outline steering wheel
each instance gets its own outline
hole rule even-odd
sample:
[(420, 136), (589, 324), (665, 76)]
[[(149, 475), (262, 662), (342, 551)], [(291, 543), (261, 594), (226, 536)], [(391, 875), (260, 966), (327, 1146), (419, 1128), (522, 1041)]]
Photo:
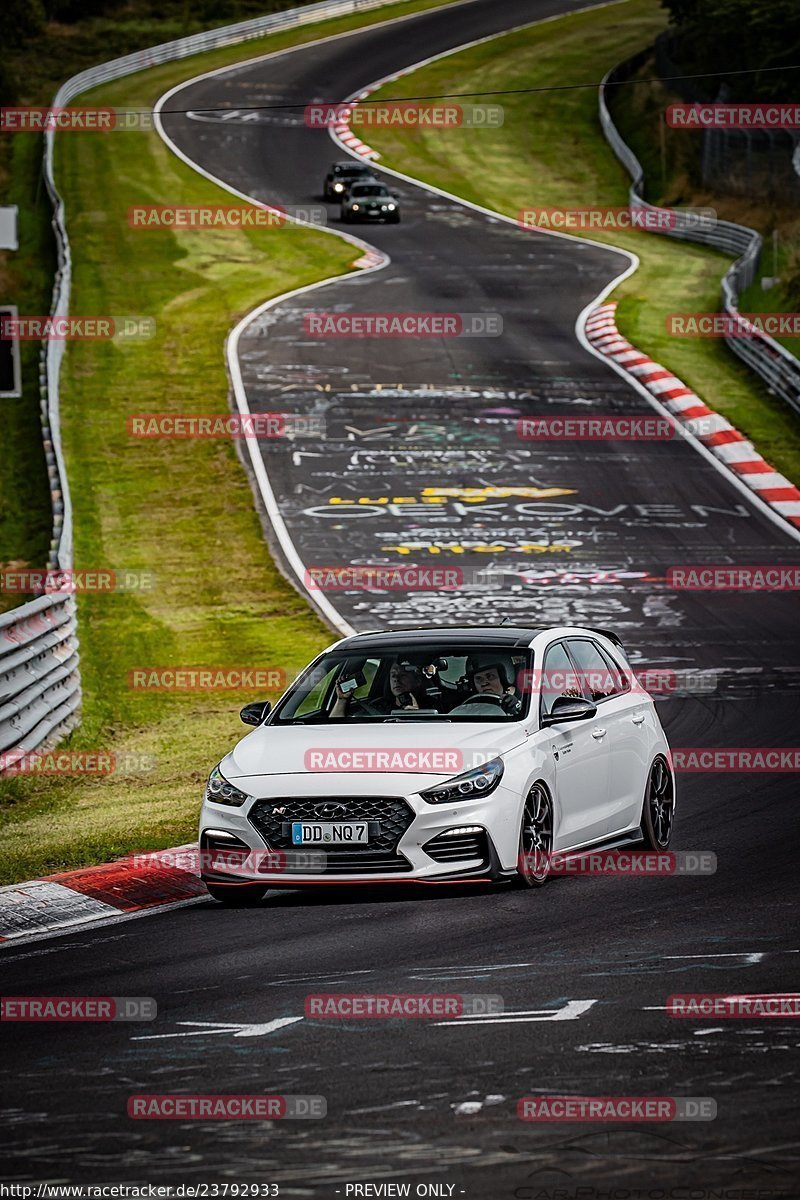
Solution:
[(492, 702), (502, 707), (503, 697), (493, 693), (475, 693), (460, 702), (458, 707), (478, 703)]

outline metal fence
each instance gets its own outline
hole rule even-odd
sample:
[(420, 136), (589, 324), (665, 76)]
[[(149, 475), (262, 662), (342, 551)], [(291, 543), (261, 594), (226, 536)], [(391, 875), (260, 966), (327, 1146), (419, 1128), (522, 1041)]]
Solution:
[(77, 723), (80, 700), (80, 684), (74, 596), (57, 594), (43, 596), (17, 609), (0, 616), (0, 763), (5, 770), (15, 758), (65, 734)]
[[(722, 278), (722, 310), (730, 316), (739, 318), (738, 301), (740, 293), (752, 284), (756, 276), (762, 247), (762, 238), (758, 232), (748, 227), (723, 220), (708, 218), (701, 221), (678, 211), (672, 228), (653, 228), (661, 234), (707, 245), (738, 257)], [(731, 350), (760, 376), (771, 390), (800, 414), (800, 362), (784, 347), (767, 335), (750, 326), (745, 334), (732, 333), (724, 337)], [(621, 137), (609, 113), (606, 96), (608, 87), (629, 80), (652, 52), (648, 49), (612, 69), (602, 80), (599, 91), (599, 118), (606, 139), (632, 178), (629, 196), (630, 208), (667, 212), (643, 200), (644, 174), (636, 155)]]
[[(45, 595), (0, 616), (0, 775), (9, 759), (57, 741), (78, 724), (81, 698), (75, 596), (64, 592)], [(404, 0), (324, 0), (316, 3), (192, 35), (103, 63), (72, 76), (58, 89), (52, 107), (63, 107), (78, 95), (94, 87), (153, 66), (217, 48), (242, 43), (275, 31), (408, 1)], [(68, 571), (73, 565), (73, 527), (70, 494), (61, 445), (59, 410), (59, 381), (64, 341), (46, 341), (40, 353), (39, 384), (43, 437), (52, 501), (53, 529), (48, 566)], [(57, 263), (50, 314), (66, 316), (69, 310), (72, 264), (63, 200), (56, 187), (53, 168), (54, 129), (44, 132), (43, 175), (52, 206)]]
[[(794, 166), (793, 157), (800, 148), (800, 133), (789, 130), (707, 129), (696, 132), (700, 142), (699, 170), (702, 184), (716, 191), (746, 196), (792, 206), (800, 203), (800, 171)], [(665, 31), (656, 38), (653, 49), (657, 76), (668, 81), (669, 90), (687, 102), (730, 103), (730, 88), (727, 82), (711, 76), (683, 78), (680, 62), (680, 40), (673, 32)]]

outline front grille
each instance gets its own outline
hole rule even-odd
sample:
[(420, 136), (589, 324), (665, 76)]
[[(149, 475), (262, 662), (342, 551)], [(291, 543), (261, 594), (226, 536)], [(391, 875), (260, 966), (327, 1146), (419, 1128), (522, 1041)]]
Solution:
[[(317, 874), (321, 876), (349, 874), (379, 874), (400, 873), (411, 870), (411, 864), (403, 855), (396, 852), (389, 853), (367, 850), (360, 851), (344, 851), (328, 857), (324, 869), (319, 872), (307, 872), (311, 874)], [(287, 856), (287, 872), (291, 870)]]
[(262, 799), (250, 810), (249, 819), (270, 848), (300, 850), (291, 843), (291, 822), (296, 821), (316, 821), (333, 819), (319, 815), (318, 809), (322, 804), (335, 803), (343, 809), (334, 819), (338, 822), (365, 821), (369, 822), (369, 840), (362, 850), (355, 851), (345, 844), (326, 845), (321, 847), (330, 858), (348, 856), (360, 861), (366, 861), (371, 852), (383, 852), (383, 858), (394, 852), (399, 840), (414, 820), (414, 812), (402, 798), (390, 797), (319, 797)]
[(487, 836), (483, 830), (477, 833), (461, 833), (457, 831), (448, 831), (438, 835), (421, 848), (438, 863), (453, 863), (479, 859), (483, 863), (488, 862), (489, 856)]

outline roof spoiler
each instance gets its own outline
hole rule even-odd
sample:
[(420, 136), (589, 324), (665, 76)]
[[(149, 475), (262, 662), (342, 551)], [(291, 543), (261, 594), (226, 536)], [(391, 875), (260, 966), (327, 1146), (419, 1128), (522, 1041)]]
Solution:
[(628, 656), (624, 645), (618, 635), (614, 632), (606, 629), (596, 628), (592, 628), (591, 631), (592, 632), (606, 638), (619, 649), (628, 661)]

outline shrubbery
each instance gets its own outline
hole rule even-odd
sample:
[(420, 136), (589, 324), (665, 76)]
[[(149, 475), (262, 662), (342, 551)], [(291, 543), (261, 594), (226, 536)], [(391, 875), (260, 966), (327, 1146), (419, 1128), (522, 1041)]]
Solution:
[[(731, 100), (753, 101), (763, 99), (796, 102), (800, 94), (800, 70), (777, 70), (773, 68), (793, 67), (800, 59), (800, 4), (795, 0), (662, 0), (678, 38), (677, 54), (683, 72), (707, 74), (724, 80), (729, 84)], [(746, 75), (734, 75), (736, 71), (753, 71)]]

